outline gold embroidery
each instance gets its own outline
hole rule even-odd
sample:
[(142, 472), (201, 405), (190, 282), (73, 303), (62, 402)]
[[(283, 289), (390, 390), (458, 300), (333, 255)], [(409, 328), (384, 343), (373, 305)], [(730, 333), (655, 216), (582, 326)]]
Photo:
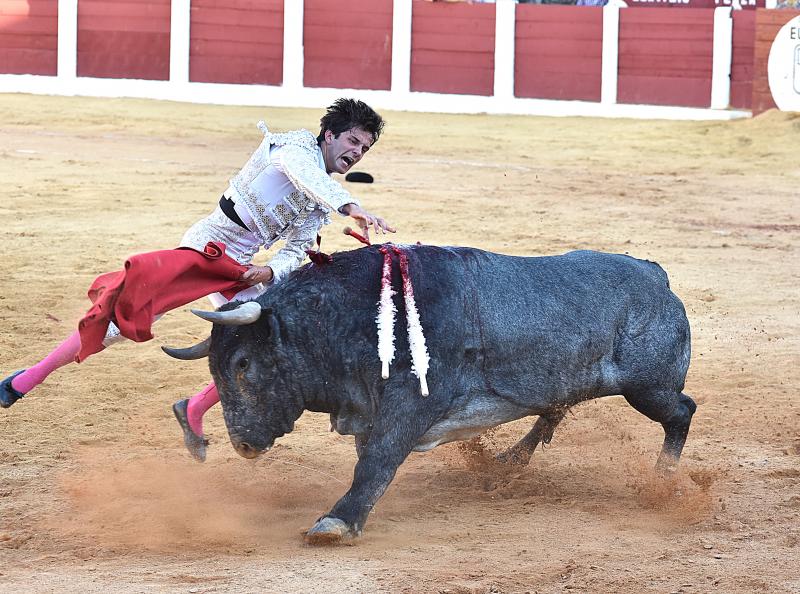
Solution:
[(286, 200), (296, 214), (307, 207), (311, 201), (311, 199), (303, 193), (298, 190), (292, 193), (286, 197)]
[(274, 206), (273, 210), (277, 223), (282, 227), (287, 226), (294, 217), (294, 214), (290, 208), (286, 203), (280, 202)]
[[(265, 136), (262, 142), (239, 173), (231, 179), (231, 184), (238, 192), (251, 214), (260, 236), (266, 245), (270, 245), (279, 237), (284, 237), (307, 220), (309, 212), (313, 211), (317, 203), (308, 195), (298, 189), (282, 199), (270, 209), (252, 189), (251, 185), (258, 175), (270, 165), (270, 150), (272, 145), (280, 146), (291, 145), (302, 148), (314, 154), (318, 149), (315, 136), (307, 130), (297, 130), (276, 134), (270, 133), (263, 122), (259, 122), (258, 126)], [(305, 171), (311, 168), (320, 169), (315, 157), (297, 163), (301, 177), (305, 177)], [(330, 218), (326, 207), (319, 207), (324, 213), (320, 224), (329, 224)], [(293, 185), (301, 181), (286, 173)], [(346, 194), (344, 189), (336, 183), (332, 188)]]

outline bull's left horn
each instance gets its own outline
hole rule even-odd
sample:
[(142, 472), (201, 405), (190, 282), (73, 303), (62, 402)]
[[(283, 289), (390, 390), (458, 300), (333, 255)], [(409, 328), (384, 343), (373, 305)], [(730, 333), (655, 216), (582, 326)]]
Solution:
[(225, 311), (210, 312), (201, 310), (191, 309), (192, 313), (208, 321), (222, 325), (237, 326), (250, 324), (256, 321), (260, 318), (262, 310), (260, 305), (256, 302), (251, 301), (240, 304), (237, 308)]
[(211, 338), (210, 336), (203, 341), (190, 347), (184, 348), (175, 348), (164, 346), (161, 347), (163, 352), (174, 358), (182, 360), (197, 360), (208, 356), (210, 349)]

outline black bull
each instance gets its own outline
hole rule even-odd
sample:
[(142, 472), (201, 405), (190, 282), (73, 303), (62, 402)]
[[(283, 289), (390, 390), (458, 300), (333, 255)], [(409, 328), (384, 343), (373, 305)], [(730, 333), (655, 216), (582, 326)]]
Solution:
[[(411, 451), (425, 451), (443, 443), (471, 438), (494, 426), (534, 414), (539, 417), (529, 434), (499, 457), (506, 462), (527, 463), (539, 442), (548, 443), (565, 412), (576, 403), (608, 395), (623, 395), (632, 407), (664, 427), (665, 438), (657, 467), (671, 469), (679, 459), (696, 406), (682, 391), (690, 359), (690, 329), (682, 302), (670, 291), (666, 273), (656, 264), (622, 255), (580, 251), (552, 257), (511, 257), (469, 248), (407, 246), (413, 287), (430, 357), (428, 398), (421, 395), (419, 380), (412, 374), (402, 294), (397, 296), (396, 353), (388, 380), (381, 379), (375, 322), (383, 259), (376, 246), (335, 254), (332, 265), (304, 267), (257, 299), (257, 320), (241, 325), (214, 324), (209, 355), (211, 371), (218, 388), (231, 441), (239, 453), (249, 458), (269, 449), (277, 438), (289, 432), (304, 410), (327, 412), (338, 433), (354, 435), (358, 457), (351, 488), (307, 534), (309, 542), (329, 542), (360, 534), (369, 513)], [(401, 294), (398, 267), (394, 266), (393, 287)]]

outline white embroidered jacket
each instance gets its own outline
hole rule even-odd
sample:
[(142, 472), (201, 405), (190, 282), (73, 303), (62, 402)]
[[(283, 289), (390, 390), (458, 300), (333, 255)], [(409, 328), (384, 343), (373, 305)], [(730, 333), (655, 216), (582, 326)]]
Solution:
[(182, 245), (201, 249), (207, 241), (221, 241), (226, 244), (228, 254), (241, 263), (249, 263), (260, 247), (268, 248), (281, 238), (287, 243), (267, 263), (273, 270), (276, 283), (299, 266), (306, 256), (305, 250), (313, 246), (319, 229), (330, 222), (330, 212), (350, 203), (359, 204), (342, 186), (327, 174), (321, 150), (314, 135), (306, 129), (272, 134), (262, 120), (258, 125), (265, 138), (238, 174), (233, 177), (225, 194), (235, 202), (235, 210), (250, 231), (245, 230), (229, 219), (218, 209), (210, 216), (194, 225), (183, 238)]

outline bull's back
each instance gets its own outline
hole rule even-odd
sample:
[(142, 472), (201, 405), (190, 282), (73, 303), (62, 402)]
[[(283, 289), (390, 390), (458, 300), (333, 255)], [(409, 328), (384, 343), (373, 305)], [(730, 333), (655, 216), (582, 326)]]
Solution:
[[(465, 248), (450, 248), (450, 258), (437, 254), (435, 271), (421, 271), (424, 277), (437, 279), (436, 299), (418, 298), (424, 324), (426, 305), (431, 305), (427, 324), (438, 329), (441, 320), (449, 320), (453, 328), (431, 342), (432, 357), (438, 352), (460, 353), (464, 375), (474, 374), (473, 384), (520, 403), (557, 398), (565, 403), (603, 393), (615, 393), (638, 363), (634, 360), (620, 361), (620, 356), (635, 357), (635, 353), (620, 352), (620, 338), (639, 337), (657, 357), (672, 357), (681, 332), (657, 335), (666, 328), (688, 326), (681, 303), (669, 289), (667, 276), (657, 264), (622, 255), (583, 251), (548, 257), (513, 257)], [(421, 247), (420, 265), (427, 260)]]
[(444, 292), (454, 301), (457, 295), (474, 315), (473, 319), (487, 335), (498, 339), (519, 335), (522, 341), (531, 336), (538, 340), (555, 332), (584, 332), (590, 329), (599, 332), (612, 328), (622, 315), (631, 314), (643, 324), (665, 306), (678, 301), (670, 290), (666, 273), (656, 264), (624, 255), (584, 251), (577, 251), (558, 256), (530, 257), (507, 256), (468, 248), (451, 248), (457, 257), (448, 262), (449, 271), (440, 268), (433, 273), (438, 282), (449, 285)]
[[(484, 393), (505, 398), (522, 406), (535, 407), (537, 402), (562, 404), (607, 393), (620, 393), (615, 389), (637, 373), (655, 378), (662, 368), (636, 369), (640, 361), (674, 359), (688, 336), (688, 325), (681, 303), (669, 290), (666, 274), (655, 264), (621, 255), (581, 251), (558, 256), (524, 257), (501, 255), (471, 248), (426, 246), (402, 246), (409, 259), (416, 301), (430, 356), (429, 385), (440, 381), (442, 390), (456, 394)], [(334, 255), (333, 263), (321, 268), (305, 267), (260, 298), (263, 304), (284, 312), (292, 302), (304, 313), (312, 303), (329, 325), (328, 336), (365, 336), (347, 343), (370, 345), (364, 357), (373, 357), (378, 335), (374, 324), (383, 256), (375, 246)], [(405, 324), (406, 315), (398, 266), (393, 265), (393, 284), (397, 292), (398, 326), (395, 331), (396, 357), (392, 367), (400, 372), (411, 367)], [(308, 341), (318, 340), (319, 332), (312, 328)], [(642, 348), (649, 349), (644, 358), (635, 354)]]

